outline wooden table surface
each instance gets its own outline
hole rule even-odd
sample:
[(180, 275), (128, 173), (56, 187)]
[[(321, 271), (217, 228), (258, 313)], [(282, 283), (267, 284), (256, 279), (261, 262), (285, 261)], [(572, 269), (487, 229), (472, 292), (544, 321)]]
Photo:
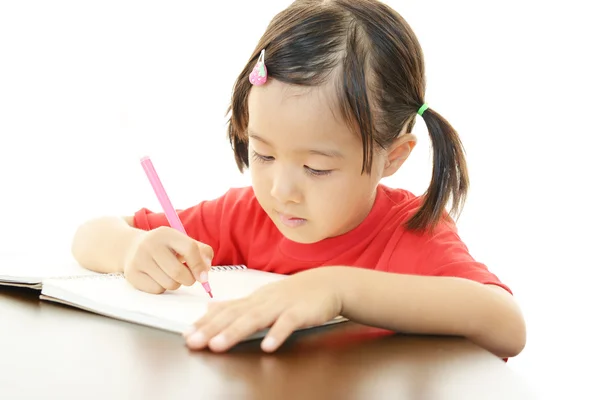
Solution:
[(359, 325), (349, 322), (295, 334), (280, 351), (270, 355), (261, 352), (258, 341), (245, 343), (224, 354), (188, 351), (179, 335), (120, 321), (38, 299), (39, 292), (21, 288), (0, 287), (0, 399), (220, 399), (428, 399), (509, 399), (514, 400), (535, 398), (526, 383), (500, 359), (461, 338), (394, 335), (389, 332)]

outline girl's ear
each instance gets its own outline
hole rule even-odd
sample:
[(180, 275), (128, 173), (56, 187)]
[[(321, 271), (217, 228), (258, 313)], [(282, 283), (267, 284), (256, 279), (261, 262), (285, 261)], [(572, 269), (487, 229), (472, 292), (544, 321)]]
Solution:
[(409, 156), (417, 141), (416, 136), (410, 133), (406, 133), (398, 137), (387, 150), (385, 163), (383, 173), (383, 177), (387, 177), (393, 175), (403, 164)]

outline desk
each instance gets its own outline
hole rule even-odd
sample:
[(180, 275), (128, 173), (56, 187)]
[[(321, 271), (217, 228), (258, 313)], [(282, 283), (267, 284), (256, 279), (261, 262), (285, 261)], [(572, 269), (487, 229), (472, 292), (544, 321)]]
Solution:
[(179, 335), (112, 319), (65, 306), (38, 300), (38, 292), (29, 289), (0, 287), (0, 399), (206, 399), (345, 399), (533, 399), (527, 386), (504, 362), (463, 339), (396, 335), (348, 322), (307, 332), (296, 333), (279, 352), (271, 355), (260, 352), (258, 341), (245, 343), (224, 354), (188, 351)]

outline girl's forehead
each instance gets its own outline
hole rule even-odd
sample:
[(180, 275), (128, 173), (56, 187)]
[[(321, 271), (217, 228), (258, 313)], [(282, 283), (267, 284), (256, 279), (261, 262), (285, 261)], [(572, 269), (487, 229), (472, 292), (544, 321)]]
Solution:
[(293, 85), (274, 80), (270, 80), (268, 83), (262, 86), (256, 86), (252, 87), (249, 97), (249, 108), (253, 107), (262, 109), (266, 107), (276, 109), (290, 107), (305, 107), (319, 109), (326, 105), (331, 105), (336, 102), (334, 92), (330, 85), (324, 86), (305, 86)]
[(330, 86), (303, 87), (286, 84), (272, 79), (265, 85), (252, 88), (248, 100), (249, 122), (249, 130), (265, 136), (282, 130), (315, 134), (333, 138), (341, 134), (345, 136), (349, 134), (349, 129), (339, 110), (334, 90)]

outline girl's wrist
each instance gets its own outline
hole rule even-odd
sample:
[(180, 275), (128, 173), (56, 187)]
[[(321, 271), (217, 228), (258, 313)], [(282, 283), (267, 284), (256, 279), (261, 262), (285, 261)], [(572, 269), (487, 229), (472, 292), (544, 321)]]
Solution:
[(352, 303), (352, 299), (359, 296), (359, 286), (356, 281), (358, 278), (354, 272), (355, 267), (334, 266), (315, 268), (309, 272), (317, 273), (317, 278), (322, 285), (325, 285), (330, 292), (338, 308), (340, 315), (342, 315), (346, 309), (348, 305)]

